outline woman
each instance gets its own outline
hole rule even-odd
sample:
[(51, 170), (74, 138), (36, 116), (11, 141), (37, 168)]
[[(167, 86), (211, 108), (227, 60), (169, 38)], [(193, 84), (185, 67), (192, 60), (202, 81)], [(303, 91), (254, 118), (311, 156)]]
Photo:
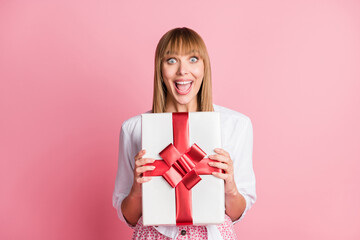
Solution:
[(210, 165), (222, 169), (224, 173), (211, 173), (216, 177), (224, 179), (225, 185), (225, 207), (226, 211), (225, 222), (218, 226), (211, 225), (207, 226), (184, 226), (180, 227), (172, 226), (143, 226), (141, 221), (142, 209), (141, 183), (151, 181), (151, 177), (143, 177), (142, 173), (153, 170), (153, 166), (144, 166), (145, 164), (154, 162), (154, 159), (142, 158), (146, 150), (141, 150), (141, 119), (140, 115), (131, 118), (124, 122), (121, 129), (118, 169), (113, 196), (113, 205), (117, 210), (119, 218), (135, 229), (133, 239), (189, 239), (236, 239), (233, 224), (241, 219), (256, 200), (255, 185), (255, 178), (252, 165), (252, 151), (253, 137), (251, 120), (247, 116), (224, 107), (217, 106), (212, 103), (210, 62), (206, 47), (201, 37), (194, 31), (188, 28), (176, 28), (167, 32), (160, 40), (156, 48), (155, 63), (153, 106), (151, 113), (172, 112), (220, 111), (222, 141), (223, 149), (214, 149), (216, 154), (208, 157), (216, 161)]

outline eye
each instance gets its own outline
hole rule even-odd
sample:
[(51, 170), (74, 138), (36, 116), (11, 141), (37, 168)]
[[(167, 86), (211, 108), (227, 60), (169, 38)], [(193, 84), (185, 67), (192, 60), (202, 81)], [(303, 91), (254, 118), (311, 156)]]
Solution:
[(194, 56), (190, 58), (190, 62), (197, 62), (198, 61), (198, 57)]
[(176, 63), (176, 59), (172, 58), (168, 58), (170, 59), (167, 59), (167, 62), (171, 64), (172, 64)]

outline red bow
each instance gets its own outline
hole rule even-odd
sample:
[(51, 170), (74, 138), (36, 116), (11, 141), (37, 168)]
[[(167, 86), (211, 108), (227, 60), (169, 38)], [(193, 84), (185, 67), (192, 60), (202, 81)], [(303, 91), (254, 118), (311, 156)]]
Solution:
[(202, 160), (207, 154), (199, 147), (196, 144), (192, 145), (190, 149), (184, 154), (180, 154), (176, 148), (173, 144), (169, 144), (159, 155), (160, 155), (170, 168), (162, 175), (165, 179), (173, 188), (177, 186), (181, 181), (185, 186), (189, 190), (198, 183), (201, 179), (194, 168), (196, 164)]

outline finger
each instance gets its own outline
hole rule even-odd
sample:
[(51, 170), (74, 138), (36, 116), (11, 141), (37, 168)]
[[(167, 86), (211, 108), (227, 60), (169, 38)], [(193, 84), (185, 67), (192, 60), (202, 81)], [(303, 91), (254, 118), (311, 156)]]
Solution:
[(134, 157), (135, 161), (141, 158), (142, 158), (142, 157), (146, 152), (146, 150), (144, 149), (140, 151), (139, 151), (137, 155)]
[(224, 163), (218, 162), (209, 162), (208, 164), (213, 167), (214, 167), (225, 170), (225, 171), (229, 169), (229, 165)]
[(140, 177), (135, 180), (139, 183), (144, 183), (149, 181), (153, 178), (151, 177)]
[(209, 155), (209, 158), (213, 160), (217, 160), (218, 161), (227, 163), (230, 162), (230, 159), (227, 157), (223, 155), (216, 154), (214, 155)]
[(221, 179), (225, 180), (226, 182), (227, 178), (228, 180), (229, 174), (216, 172), (212, 172), (212, 175)]
[(140, 174), (147, 171), (151, 171), (155, 169), (155, 166), (144, 166), (136, 168), (136, 172), (139, 174)]
[(152, 163), (156, 160), (152, 158), (142, 158), (138, 160), (135, 162), (135, 165), (139, 167), (149, 163)]
[(214, 151), (215, 152), (222, 155), (226, 156), (230, 158), (230, 154), (228, 152), (221, 148), (215, 148)]

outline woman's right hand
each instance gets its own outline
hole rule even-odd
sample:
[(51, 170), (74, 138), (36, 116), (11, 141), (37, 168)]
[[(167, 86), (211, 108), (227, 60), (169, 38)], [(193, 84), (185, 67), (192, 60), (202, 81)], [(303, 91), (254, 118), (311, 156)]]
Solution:
[(142, 176), (144, 172), (149, 171), (155, 170), (155, 166), (144, 166), (145, 164), (152, 163), (156, 160), (152, 158), (142, 158), (146, 152), (146, 150), (142, 149), (144, 150), (139, 151), (137, 155), (134, 158), (135, 162), (134, 175), (134, 182), (132, 188), (132, 194), (134, 194), (137, 196), (141, 196), (141, 184), (145, 182), (151, 181), (151, 177), (146, 177)]

